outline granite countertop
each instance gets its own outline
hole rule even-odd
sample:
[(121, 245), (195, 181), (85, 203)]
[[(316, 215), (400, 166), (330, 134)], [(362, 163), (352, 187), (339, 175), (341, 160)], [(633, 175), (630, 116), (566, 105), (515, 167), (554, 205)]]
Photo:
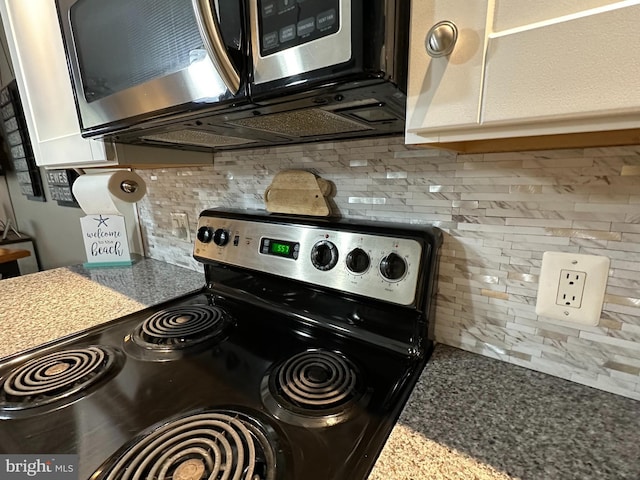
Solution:
[(640, 402), (447, 346), (438, 344), (368, 480), (459, 480), (511, 479), (534, 480), (616, 480), (640, 478)]
[(80, 266), (53, 269), (0, 281), (0, 318), (3, 322), (3, 333), (0, 337), (0, 358), (131, 313), (200, 288), (204, 285), (204, 274), (150, 259), (142, 259), (130, 267), (114, 268), (86, 269)]
[[(640, 479), (640, 402), (573, 383), (496, 360), (438, 344), (368, 480), (463, 480), (508, 479), (539, 480)], [(81, 267), (62, 268), (0, 281), (0, 316), (5, 322), (5, 329), (0, 339), (0, 357), (14, 353), (136, 311), (202, 287), (205, 277), (200, 273), (148, 259), (144, 259), (128, 268), (87, 270)]]

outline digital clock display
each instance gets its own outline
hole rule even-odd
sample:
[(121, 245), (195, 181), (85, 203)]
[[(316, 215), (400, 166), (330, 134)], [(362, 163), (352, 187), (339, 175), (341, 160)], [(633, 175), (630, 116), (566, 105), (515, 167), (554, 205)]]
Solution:
[(262, 238), (260, 244), (260, 252), (264, 254), (282, 257), (292, 259), (298, 259), (299, 243), (269, 238)]
[(270, 244), (270, 245), (269, 249), (271, 254), (277, 255), (289, 256), (291, 250), (291, 246), (289, 244), (281, 243), (274, 241)]

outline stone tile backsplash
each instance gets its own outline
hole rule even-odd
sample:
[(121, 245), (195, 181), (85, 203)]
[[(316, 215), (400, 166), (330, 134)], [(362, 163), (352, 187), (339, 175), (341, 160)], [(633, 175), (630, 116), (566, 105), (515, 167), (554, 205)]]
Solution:
[[(402, 138), (396, 137), (216, 153), (212, 166), (137, 171), (147, 181), (148, 194), (138, 205), (147, 256), (198, 270), (201, 266), (191, 258), (192, 241), (178, 240), (172, 229), (170, 212), (185, 212), (194, 233), (199, 211), (209, 207), (263, 208), (263, 193), (277, 171), (293, 168), (308, 169), (336, 185), (335, 205), (343, 216), (377, 220), (435, 224), (445, 232), (439, 279), (435, 336), (437, 341), (632, 398), (640, 400), (640, 146), (487, 154), (459, 155), (445, 151), (404, 146)], [(544, 250), (609, 256), (611, 264), (604, 306), (599, 324), (593, 327), (557, 322), (535, 315), (538, 274)]]

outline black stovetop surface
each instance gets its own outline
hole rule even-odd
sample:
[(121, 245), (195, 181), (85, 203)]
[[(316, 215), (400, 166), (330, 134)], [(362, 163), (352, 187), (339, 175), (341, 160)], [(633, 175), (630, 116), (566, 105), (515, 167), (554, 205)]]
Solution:
[[(278, 456), (277, 479), (364, 479), (372, 467), (423, 366), (429, 351), (418, 357), (369, 343), (302, 321), (299, 313), (286, 314), (216, 294), (215, 303), (229, 313), (233, 323), (217, 343), (168, 361), (141, 360), (124, 347), (125, 339), (134, 328), (156, 311), (178, 305), (209, 304), (214, 301), (210, 290), (204, 290), (103, 325), (56, 342), (25, 355), (17, 355), (0, 366), (0, 378), (4, 378), (9, 371), (35, 357), (65, 348), (98, 345), (110, 346), (123, 352), (121, 369), (111, 378), (69, 404), (53, 404), (57, 408), (39, 407), (28, 413), (6, 414), (0, 422), (0, 451), (5, 453), (36, 454), (79, 454), (79, 479), (86, 479), (136, 437), (174, 418), (205, 409), (227, 409), (246, 413), (262, 421), (274, 431)], [(332, 426), (298, 425), (278, 420), (264, 405), (260, 391), (265, 376), (279, 363), (301, 352), (322, 349), (340, 353), (357, 367), (363, 394), (347, 419)]]

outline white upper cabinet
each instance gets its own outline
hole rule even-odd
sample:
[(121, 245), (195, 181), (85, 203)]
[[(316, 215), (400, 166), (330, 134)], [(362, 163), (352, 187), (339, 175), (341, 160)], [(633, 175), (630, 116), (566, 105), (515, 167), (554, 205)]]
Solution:
[(110, 159), (104, 143), (82, 138), (74, 102), (54, 0), (2, 0), (1, 15), (35, 157), (37, 165), (51, 167), (75, 164), (95, 164), (114, 165), (116, 161), (112, 154)]
[[(421, 135), (431, 136), (427, 131), (436, 128), (445, 130), (449, 128), (473, 127), (477, 124), (479, 104), (481, 95), (487, 6), (485, 1), (453, 0), (445, 1), (412, 1), (407, 109), (407, 135), (408, 143), (421, 143), (427, 141), (438, 141), (438, 134), (434, 129), (433, 138), (426, 138)], [(447, 56), (432, 58), (427, 52), (427, 33), (431, 26), (447, 21), (457, 25), (458, 37), (452, 53)]]
[(0, 0), (0, 12), (8, 44), (35, 158), (38, 165), (50, 168), (75, 167), (126, 166), (147, 166), (173, 164), (193, 164), (212, 163), (212, 154), (194, 152), (179, 152), (154, 148), (131, 146), (117, 146), (81, 137), (79, 124), (54, 0)]
[[(640, 1), (574, 0), (477, 0), (435, 1), (413, 2), (407, 118), (407, 143), (433, 143), (624, 130), (640, 128), (640, 89), (636, 86), (640, 75)], [(425, 44), (430, 26), (447, 19), (457, 26), (457, 40), (450, 55), (433, 58), (427, 52)]]

